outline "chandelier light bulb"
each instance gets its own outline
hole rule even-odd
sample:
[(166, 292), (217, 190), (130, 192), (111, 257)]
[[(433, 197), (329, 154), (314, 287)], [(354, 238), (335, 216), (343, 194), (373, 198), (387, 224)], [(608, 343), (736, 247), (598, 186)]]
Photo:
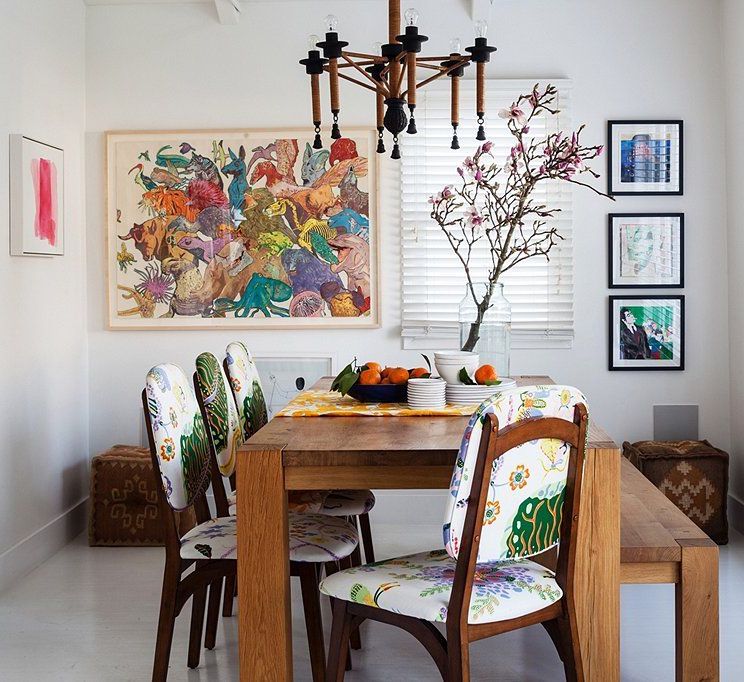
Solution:
[(317, 43), (320, 42), (320, 37), (316, 34), (309, 34), (307, 41), (307, 47), (308, 51), (313, 51), (317, 50)]
[(337, 32), (338, 26), (338, 17), (332, 14), (328, 14), (324, 19), (324, 23), (327, 28), (327, 32)]
[(461, 41), (459, 37), (453, 37), (450, 42), (450, 54), (461, 54)]
[(474, 26), (475, 32), (475, 36), (478, 38), (487, 38), (488, 25), (487, 21), (483, 19), (476, 21)]
[(373, 45), (373, 52), (378, 55), (381, 54), (382, 50), (383, 43), (381, 42), (375, 42)]
[(418, 21), (419, 17), (419, 12), (415, 8), (411, 7), (406, 10), (404, 14), (405, 24), (407, 26), (417, 26)]

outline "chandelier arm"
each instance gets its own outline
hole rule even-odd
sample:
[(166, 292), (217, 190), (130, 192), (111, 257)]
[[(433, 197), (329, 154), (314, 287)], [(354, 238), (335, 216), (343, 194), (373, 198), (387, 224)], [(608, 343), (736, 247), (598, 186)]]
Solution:
[(379, 62), (377, 62), (370, 60), (366, 60), (362, 61), (358, 61), (353, 64), (348, 63), (338, 64), (338, 68), (349, 68), (355, 64), (359, 66), (370, 66), (375, 64)]
[(372, 60), (378, 63), (385, 61), (380, 55), (365, 53), (361, 53), (350, 51), (343, 50), (342, 56), (346, 55), (345, 56)]
[(417, 59), (417, 68), (425, 68), (439, 71), (444, 70), (445, 67), (442, 67), (438, 65), (427, 64), (425, 63), (420, 63)]
[[(444, 61), (453, 59), (452, 55), (447, 55), (445, 56), (423, 57), (417, 56), (417, 61), (421, 62), (432, 61)], [(457, 58), (463, 63), (470, 61), (470, 56), (463, 56)]]
[[(348, 66), (352, 67), (357, 71), (366, 79), (372, 83), (374, 87), (373, 89), (377, 91), (382, 85), (385, 91), (384, 94), (389, 94), (389, 90), (379, 81), (373, 78), (368, 72), (363, 69), (355, 62), (351, 58), (347, 56), (347, 53), (342, 53), (342, 58), (347, 62)], [(339, 77), (343, 74), (338, 73)]]
[(338, 77), (353, 83), (374, 92), (380, 92), (384, 95), (388, 95), (386, 91), (382, 91), (378, 88), (374, 87), (354, 78), (343, 73), (339, 73)]
[(399, 93), (406, 73), (407, 67), (407, 62), (404, 62), (399, 72), (397, 82), (396, 80), (394, 91)]

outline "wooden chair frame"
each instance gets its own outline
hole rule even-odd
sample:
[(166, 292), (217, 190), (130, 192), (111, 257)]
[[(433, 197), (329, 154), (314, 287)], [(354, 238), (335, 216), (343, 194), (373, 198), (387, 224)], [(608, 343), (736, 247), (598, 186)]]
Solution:
[[(156, 483), (161, 516), (164, 529), (166, 557), (163, 580), (152, 678), (153, 682), (164, 682), (167, 678), (175, 621), (189, 599), (193, 598), (188, 653), (188, 666), (193, 669), (199, 666), (207, 588), (216, 583), (222, 584), (223, 578), (236, 576), (237, 562), (231, 559), (207, 559), (203, 560), (183, 559), (180, 554), (181, 542), (177, 514), (170, 505), (163, 487), (146, 394), (144, 390), (141, 395), (148, 438)], [(192, 504), (198, 524), (212, 519), (206, 496), (206, 485), (196, 496)], [(184, 577), (183, 573), (193, 566), (195, 570)], [(212, 448), (211, 438), (207, 429), (210, 446)]]
[[(489, 429), (484, 427), (475, 468), (448, 610), (446, 637), (429, 621), (339, 599), (333, 600), (333, 621), (328, 659), (326, 682), (341, 682), (344, 677), (345, 661), (350, 634), (365, 620), (373, 620), (394, 625), (409, 632), (428, 650), (445, 682), (466, 682), (470, 681), (469, 646), (471, 642), (540, 623), (545, 627), (564, 665), (567, 681), (583, 682), (584, 678), (574, 599), (574, 582), (577, 532), (580, 510), (581, 489), (588, 424), (587, 409), (582, 403), (575, 406), (573, 422), (553, 417), (537, 417), (509, 425), (499, 432), (498, 418), (493, 414), (487, 414)], [(527, 615), (493, 623), (473, 624), (468, 623), (469, 608), (492, 467), (496, 458), (518, 446), (534, 440), (553, 437), (570, 445), (570, 451), (560, 532), (561, 539), (555, 576), (563, 595), (559, 601)]]

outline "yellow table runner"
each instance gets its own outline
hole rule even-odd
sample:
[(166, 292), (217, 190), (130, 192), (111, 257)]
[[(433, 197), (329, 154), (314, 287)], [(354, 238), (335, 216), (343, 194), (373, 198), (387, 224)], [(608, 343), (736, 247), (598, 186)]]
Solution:
[(307, 390), (298, 395), (275, 416), (280, 417), (350, 416), (348, 415), (363, 416), (468, 416), (474, 412), (479, 403), (475, 403), (471, 405), (447, 405), (443, 408), (423, 409), (410, 409), (406, 403), (362, 403), (348, 396), (342, 396), (338, 393), (324, 390)]

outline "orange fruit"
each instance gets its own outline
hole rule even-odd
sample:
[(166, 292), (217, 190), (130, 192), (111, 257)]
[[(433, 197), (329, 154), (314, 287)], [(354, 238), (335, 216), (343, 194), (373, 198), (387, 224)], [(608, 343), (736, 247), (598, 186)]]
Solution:
[(381, 380), (381, 385), (390, 385), (390, 383), (391, 383), (389, 378), (386, 377)]
[(368, 369), (364, 370), (360, 373), (359, 382), (360, 385), (376, 385), (381, 383), (381, 377), (379, 372), (372, 369)]
[(407, 382), (409, 378), (409, 373), (406, 369), (398, 367), (390, 370), (388, 376), (392, 384), (403, 384)]
[(418, 367), (410, 370), (410, 378), (419, 378), (424, 377), (430, 374), (429, 370), (425, 368)]
[(387, 367), (381, 371), (381, 374), (382, 378), (387, 378), (391, 368)]
[(367, 362), (365, 364), (368, 369), (376, 371), (379, 373), (382, 373), (383, 369), (381, 365), (379, 363), (375, 362)]
[(476, 382), (481, 385), (485, 385), (490, 381), (494, 381), (498, 380), (498, 375), (494, 367), (491, 365), (486, 364), (477, 369), (474, 376)]

